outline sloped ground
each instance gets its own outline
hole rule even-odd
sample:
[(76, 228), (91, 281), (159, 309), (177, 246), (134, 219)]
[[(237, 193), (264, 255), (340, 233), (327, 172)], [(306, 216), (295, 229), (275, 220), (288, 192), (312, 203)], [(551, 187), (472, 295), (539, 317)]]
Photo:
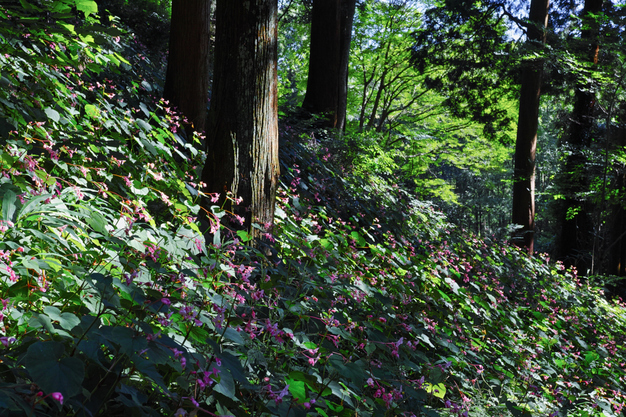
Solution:
[(3, 415), (277, 415), (281, 416), (484, 415), (620, 415), (624, 402), (624, 305), (606, 302), (599, 291), (541, 257), (533, 261), (505, 243), (478, 239), (448, 223), (441, 212), (385, 179), (352, 177), (341, 159), (325, 150), (338, 141), (296, 120), (284, 120), (281, 129), (282, 186), (279, 195), (272, 257), (248, 247), (247, 233), (229, 231), (230, 215), (214, 207), (216, 244), (205, 245), (195, 223), (202, 155), (180, 131), (180, 118), (163, 102), (153, 99), (155, 66), (123, 32), (114, 28), (103, 35), (98, 23), (59, 16), (51, 26), (42, 11), (0, 8), (1, 61), (0, 119), (8, 128), (2, 134), (0, 278), (1, 320), (0, 407)]

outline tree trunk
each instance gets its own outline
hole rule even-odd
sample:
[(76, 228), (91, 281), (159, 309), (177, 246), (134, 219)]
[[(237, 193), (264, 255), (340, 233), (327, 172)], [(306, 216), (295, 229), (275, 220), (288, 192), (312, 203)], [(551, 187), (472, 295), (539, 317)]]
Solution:
[[(586, 173), (587, 158), (585, 152), (592, 142), (593, 128), (595, 124), (595, 105), (596, 101), (594, 93), (587, 90), (588, 85), (578, 85), (575, 95), (575, 101), (569, 133), (563, 144), (571, 148), (571, 152), (567, 158), (561, 180), (564, 187), (565, 201), (559, 214), (561, 226), (561, 230), (557, 252), (558, 258), (564, 262), (565, 267), (576, 267), (581, 274), (586, 274), (592, 264), (590, 250), (593, 240), (593, 223), (591, 217), (591, 202), (579, 196), (588, 191), (590, 185)], [(587, 28), (581, 32), (581, 40), (589, 45), (589, 52), (588, 61), (594, 64), (598, 63), (599, 44), (598, 40), (599, 29), (589, 16), (602, 12), (603, 0), (585, 0), (585, 4), (582, 14), (583, 23)]]
[[(543, 59), (530, 59), (523, 63), (520, 96), (518, 127), (515, 154), (515, 163), (513, 185), (513, 196), (512, 223), (523, 227), (514, 233), (513, 242), (517, 245), (525, 248), (531, 256), (534, 250), (535, 208), (535, 161), (540, 100), (543, 69)], [(549, 0), (532, 0), (529, 15), (529, 26), (527, 32), (527, 41), (532, 48), (534, 43), (545, 43), (548, 18)]]
[(309, 70), (307, 84), (307, 89), (302, 107), (312, 113), (324, 115), (328, 127), (344, 130), (346, 117), (348, 69), (352, 27), (356, 4), (356, 0), (313, 0)]
[[(255, 237), (260, 237), (263, 232), (251, 227), (252, 221), (267, 227), (273, 223), (276, 191), (279, 173), (278, 144), (277, 89), (277, 0), (255, 0), (247, 1), (217, 0), (216, 19), (216, 37), (214, 83), (208, 121), (207, 138), (207, 159), (202, 175), (208, 193), (220, 193), (219, 204), (226, 204), (226, 209), (245, 219), (245, 228)], [(237, 206), (225, 198), (227, 193), (244, 200)], [(208, 211), (211, 203), (204, 200), (203, 207)]]
[(168, 61), (163, 97), (174, 107), (178, 108), (190, 123), (186, 129), (189, 135), (192, 130), (204, 131), (207, 111), (209, 88), (209, 66), (210, 34), (211, 0), (173, 0)]
[(356, 0), (342, 0), (341, 8), (340, 23), (341, 30), (340, 37), (340, 56), (338, 80), (338, 100), (336, 128), (341, 132), (345, 131), (346, 123), (348, 87), (349, 69), (349, 60), (351, 45), (353, 24), (356, 6)]

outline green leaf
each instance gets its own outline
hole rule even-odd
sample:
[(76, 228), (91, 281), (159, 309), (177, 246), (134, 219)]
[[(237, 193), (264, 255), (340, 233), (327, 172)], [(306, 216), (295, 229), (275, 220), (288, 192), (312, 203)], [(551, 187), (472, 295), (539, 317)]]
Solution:
[(235, 393), (235, 386), (234, 381), (232, 376), (229, 372), (221, 371), (220, 374), (220, 382), (215, 386), (214, 391), (221, 393), (227, 397), (232, 399), (237, 400)]
[(3, 152), (2, 155), (2, 161), (7, 164), (6, 168), (4, 169), (9, 169), (13, 167), (18, 158), (15, 157), (10, 155), (8, 152)]
[(27, 353), (24, 360), (25, 366), (31, 377), (34, 383), (38, 385), (45, 393), (49, 394), (53, 392), (61, 392), (66, 399), (80, 393), (85, 374), (84, 364), (81, 360), (75, 357), (63, 357), (66, 349), (62, 343), (48, 341), (46, 342), (36, 342), (28, 347)]
[(366, 242), (364, 238), (356, 231), (352, 231), (350, 235), (356, 242), (358, 246), (366, 246)]
[(59, 122), (60, 120), (60, 114), (55, 110), (51, 108), (46, 108), (44, 111), (49, 119), (53, 120), (55, 122)]
[(100, 110), (95, 106), (91, 104), (87, 104), (86, 106), (85, 104), (85, 111), (88, 117), (92, 119), (96, 119), (99, 118), (100, 114)]
[(512, 402), (509, 400), (506, 401), (506, 406), (509, 411), (516, 417), (530, 417), (531, 415), (528, 411)]
[(137, 119), (136, 123), (141, 129), (147, 132), (149, 132), (152, 130), (152, 126), (149, 123), (142, 119)]
[(66, 312), (61, 312), (57, 307), (51, 306), (47, 306), (43, 308), (43, 312), (54, 321), (58, 321), (61, 327), (67, 330), (71, 330), (80, 323), (80, 319), (72, 313)]
[(435, 385), (426, 382), (423, 384), (423, 388), (430, 394), (438, 398), (442, 399), (445, 397), (446, 389), (445, 385), (442, 383)]
[(246, 231), (244, 230), (239, 230), (238, 229), (237, 234), (242, 241), (244, 243), (249, 241), (252, 240), (252, 235)]
[(106, 219), (101, 213), (94, 211), (91, 215), (91, 216), (87, 218), (87, 221), (92, 228), (96, 231), (100, 233), (105, 234), (107, 233), (105, 226), (107, 222)]
[(224, 338), (228, 339), (237, 344), (243, 346), (245, 343), (239, 332), (238, 332), (234, 329), (231, 327), (227, 327), (224, 333)]
[(593, 351), (589, 351), (585, 353), (585, 365), (587, 365), (587, 366), (592, 362), (599, 359), (601, 357), (600, 356), (597, 352)]
[(46, 172), (42, 170), (35, 170), (35, 172), (36, 176), (42, 180), (49, 186), (54, 186), (56, 183), (56, 179), (52, 176), (50, 175)]
[(288, 389), (292, 396), (296, 399), (299, 404), (304, 403), (306, 399), (306, 387), (305, 382), (301, 381), (293, 380), (286, 377), (285, 382), (289, 387)]
[(39, 208), (39, 203), (51, 197), (51, 194), (43, 194), (29, 200), (19, 211), (17, 218), (18, 220), (35, 211), (35, 209)]
[(2, 202), (2, 214), (4, 220), (14, 222), (14, 217), (16, 209), (16, 204), (17, 197), (15, 193), (11, 190), (7, 190), (4, 195)]
[(89, 16), (90, 14), (94, 14), (98, 13), (98, 8), (97, 3), (93, 0), (75, 0), (75, 5), (77, 9), (77, 10), (81, 11), (85, 13), (85, 16)]

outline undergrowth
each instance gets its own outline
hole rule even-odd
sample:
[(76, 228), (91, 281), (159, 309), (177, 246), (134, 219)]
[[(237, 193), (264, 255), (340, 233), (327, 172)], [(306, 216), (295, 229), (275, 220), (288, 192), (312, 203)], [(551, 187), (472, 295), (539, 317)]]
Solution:
[(181, 117), (155, 98), (155, 67), (121, 27), (102, 28), (91, 16), (79, 21), (71, 10), (60, 10), (52, 23), (43, 24), (44, 9), (0, 6), (1, 81), (0, 118), (2, 125), (0, 196), (2, 207), (0, 254), (1, 346), (0, 355), (0, 414), (8, 416), (132, 415), (337, 416), (535, 415), (620, 416), (625, 403), (624, 304), (606, 301), (601, 291), (542, 256), (531, 259), (505, 242), (473, 237), (449, 223), (444, 214), (387, 179), (346, 175), (304, 128), (283, 122), (281, 133), (282, 182), (277, 203), (276, 224), (268, 240), (274, 240), (273, 252), (254, 250), (247, 233), (229, 231), (230, 213), (212, 207), (214, 241), (205, 243), (196, 223), (201, 186), (196, 177), (205, 157), (180, 130)]

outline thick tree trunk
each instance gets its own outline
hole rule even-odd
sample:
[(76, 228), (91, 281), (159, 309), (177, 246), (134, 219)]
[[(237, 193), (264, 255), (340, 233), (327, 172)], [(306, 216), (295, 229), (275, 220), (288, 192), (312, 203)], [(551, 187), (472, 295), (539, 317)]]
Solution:
[[(581, 274), (586, 274), (592, 264), (592, 257), (590, 253), (593, 242), (593, 223), (591, 218), (592, 204), (581, 195), (588, 191), (590, 185), (585, 171), (587, 162), (585, 151), (591, 144), (595, 119), (595, 105), (596, 101), (594, 93), (588, 90), (589, 85), (580, 85), (575, 94), (575, 102), (568, 135), (563, 145), (570, 148), (570, 153), (567, 158), (561, 180), (565, 198), (560, 214), (561, 231), (557, 251), (558, 258), (563, 261), (566, 267), (575, 266)], [(594, 65), (598, 63), (599, 43), (598, 44), (599, 29), (588, 16), (602, 12), (603, 0), (585, 0), (585, 5), (582, 13), (583, 23), (587, 28), (581, 32), (581, 40), (589, 44), (589, 55), (587, 59)]]
[(338, 103), (338, 77), (340, 61), (340, 40), (341, 36), (340, 23), (341, 0), (313, 0), (311, 23), (311, 37), (309, 67), (306, 92), (302, 107), (314, 114), (322, 114), (326, 116), (330, 127), (336, 127), (336, 114)]
[[(226, 202), (226, 209), (245, 219), (245, 228), (258, 238), (263, 232), (251, 227), (252, 221), (267, 226), (273, 223), (275, 199), (279, 173), (278, 143), (277, 91), (277, 0), (253, 0), (249, 1), (217, 0), (216, 19), (216, 37), (214, 83), (207, 132), (207, 159), (202, 176), (208, 193), (220, 193), (219, 204)], [(244, 201), (238, 205), (232, 205), (226, 199), (227, 192)], [(208, 210), (211, 202), (205, 201), (203, 207)]]
[[(516, 141), (513, 189), (512, 223), (523, 227), (514, 233), (513, 240), (516, 245), (526, 248), (531, 256), (534, 250), (535, 208), (535, 164), (537, 135), (543, 66), (543, 59), (531, 59), (523, 63), (521, 86), (517, 137)], [(529, 19), (530, 24), (527, 31), (527, 40), (530, 44), (545, 43), (548, 18), (549, 0), (532, 0), (530, 8)]]
[(191, 134), (191, 130), (204, 131), (207, 111), (209, 88), (209, 66), (210, 34), (211, 0), (173, 0), (168, 63), (163, 96), (173, 107), (177, 107), (184, 115), (190, 124), (186, 132)]
[(312, 113), (325, 116), (327, 126), (343, 130), (345, 127), (347, 100), (348, 67), (352, 28), (356, 4), (356, 0), (314, 0), (313, 5), (311, 27), (311, 41), (307, 89), (302, 107)]

